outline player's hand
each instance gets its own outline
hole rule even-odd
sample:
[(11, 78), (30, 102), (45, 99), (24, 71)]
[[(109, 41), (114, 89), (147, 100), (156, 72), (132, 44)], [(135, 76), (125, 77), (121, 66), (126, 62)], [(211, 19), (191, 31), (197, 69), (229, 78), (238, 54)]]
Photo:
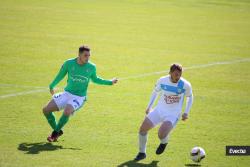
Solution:
[(50, 89), (51, 96), (52, 94), (53, 96), (55, 92), (54, 89)]
[(112, 80), (112, 85), (116, 84), (118, 81), (118, 80), (119, 79), (115, 78), (113, 79)]
[(147, 116), (148, 112), (149, 114), (151, 110), (151, 108), (147, 108), (145, 112)]
[(188, 114), (187, 113), (183, 113), (182, 116), (182, 120), (184, 121), (188, 119)]

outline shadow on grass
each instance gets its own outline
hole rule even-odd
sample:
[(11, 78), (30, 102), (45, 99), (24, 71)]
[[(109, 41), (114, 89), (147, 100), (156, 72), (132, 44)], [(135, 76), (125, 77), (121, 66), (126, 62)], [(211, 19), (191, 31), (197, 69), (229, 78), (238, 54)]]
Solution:
[(54, 145), (51, 143), (40, 142), (38, 143), (20, 143), (18, 146), (18, 150), (23, 151), (27, 154), (38, 154), (43, 151), (53, 151), (61, 149), (79, 150), (80, 150), (82, 149), (74, 148), (64, 148), (63, 146), (59, 145)]
[(196, 164), (192, 163), (194, 164), (185, 164), (185, 166), (190, 167), (195, 167), (202, 166), (200, 164)]
[(117, 166), (118, 167), (157, 167), (157, 163), (160, 161), (153, 161), (149, 164), (138, 163), (140, 162), (137, 161), (132, 160), (125, 162)]

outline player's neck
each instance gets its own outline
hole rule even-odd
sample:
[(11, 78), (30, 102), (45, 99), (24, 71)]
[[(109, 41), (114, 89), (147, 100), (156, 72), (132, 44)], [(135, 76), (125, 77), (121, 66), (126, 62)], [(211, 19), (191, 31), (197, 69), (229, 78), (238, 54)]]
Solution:
[(172, 78), (171, 75), (169, 75), (171, 83), (172, 82), (173, 83), (177, 83), (178, 81), (175, 82)]
[(78, 56), (77, 59), (77, 64), (82, 65), (86, 64), (88, 62), (82, 62)]

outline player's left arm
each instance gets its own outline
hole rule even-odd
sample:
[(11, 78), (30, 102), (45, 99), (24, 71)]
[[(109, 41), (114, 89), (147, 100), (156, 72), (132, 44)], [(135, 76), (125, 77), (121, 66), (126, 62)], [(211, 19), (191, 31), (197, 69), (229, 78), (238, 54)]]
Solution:
[(186, 105), (184, 113), (182, 115), (182, 119), (184, 122), (187, 118), (188, 120), (188, 116), (192, 106), (193, 102), (193, 94), (191, 84), (188, 84), (188, 85), (185, 92), (186, 100)]
[(95, 67), (93, 74), (91, 75), (91, 79), (94, 83), (102, 85), (113, 85), (117, 83), (119, 81), (117, 80), (119, 79), (115, 78), (111, 80), (107, 80), (102, 78), (98, 76), (97, 76), (96, 72), (96, 68)]

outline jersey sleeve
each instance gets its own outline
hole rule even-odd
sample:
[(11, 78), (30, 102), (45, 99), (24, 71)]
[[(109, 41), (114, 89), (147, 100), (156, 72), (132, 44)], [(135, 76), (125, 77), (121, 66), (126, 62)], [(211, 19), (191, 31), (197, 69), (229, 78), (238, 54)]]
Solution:
[(192, 91), (192, 87), (190, 83), (187, 83), (186, 86), (185, 96), (188, 97), (192, 96), (193, 92)]
[(159, 79), (155, 85), (155, 87), (152, 93), (150, 100), (148, 104), (148, 108), (151, 108), (153, 105), (158, 95), (161, 90), (160, 79)]
[(161, 87), (161, 83), (160, 85), (161, 79), (159, 79), (155, 85), (154, 91), (158, 93), (159, 92), (162, 90)]
[(96, 71), (96, 67), (94, 67), (93, 74), (91, 76), (92, 83), (93, 82), (97, 84), (104, 85), (112, 85), (113, 84), (111, 80), (107, 80), (103, 79), (102, 78), (97, 76)]
[(61, 67), (61, 68), (55, 78), (49, 86), (50, 90), (52, 89), (64, 78), (68, 71), (68, 62), (67, 61), (65, 62), (64, 63)]

